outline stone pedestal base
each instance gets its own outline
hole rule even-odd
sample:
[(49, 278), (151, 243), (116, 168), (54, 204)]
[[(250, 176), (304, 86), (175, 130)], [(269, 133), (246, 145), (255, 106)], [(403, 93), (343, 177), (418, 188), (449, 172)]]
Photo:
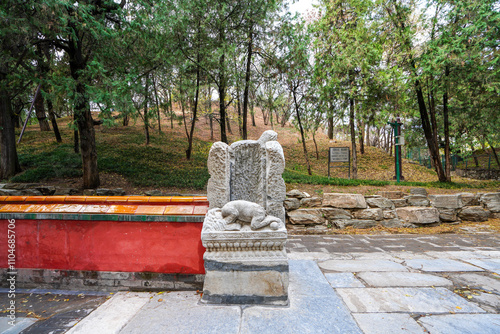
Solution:
[(202, 243), (207, 249), (204, 256), (206, 274), (201, 302), (209, 304), (250, 304), (273, 305), (288, 305), (288, 291), (289, 269), (285, 246), (287, 235), (286, 229), (283, 227), (276, 231), (272, 231), (268, 228), (257, 231), (250, 230), (249, 226), (245, 226), (239, 231), (220, 231), (202, 232)]

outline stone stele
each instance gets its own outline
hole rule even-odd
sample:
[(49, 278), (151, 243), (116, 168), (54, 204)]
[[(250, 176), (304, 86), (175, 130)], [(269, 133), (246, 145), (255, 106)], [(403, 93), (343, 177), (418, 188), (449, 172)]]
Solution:
[(285, 199), (286, 189), (282, 175), (285, 165), (284, 154), (281, 146), (276, 140), (278, 135), (273, 131), (265, 131), (259, 140), (246, 140), (235, 142), (230, 146), (221, 142), (214, 143), (208, 156), (208, 166), (210, 177), (207, 187), (207, 194), (210, 209), (206, 214), (201, 235), (202, 243), (206, 250), (204, 255), (205, 275), (202, 303), (211, 304), (245, 304), (288, 305), (288, 293), (289, 269), (285, 246), (287, 238), (287, 231), (285, 225), (285, 212), (283, 204)]

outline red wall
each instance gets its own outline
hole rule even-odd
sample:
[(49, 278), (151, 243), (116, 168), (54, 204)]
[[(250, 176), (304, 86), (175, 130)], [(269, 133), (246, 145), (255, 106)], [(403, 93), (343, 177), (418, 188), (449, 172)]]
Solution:
[[(16, 268), (52, 269), (107, 271), (142, 272), (204, 274), (203, 257), (204, 250), (200, 239), (202, 223), (156, 222), (75, 221), (51, 220), (16, 220), (15, 232), (16, 238)], [(0, 224), (0, 267), (7, 268), (7, 219), (1, 219)]]

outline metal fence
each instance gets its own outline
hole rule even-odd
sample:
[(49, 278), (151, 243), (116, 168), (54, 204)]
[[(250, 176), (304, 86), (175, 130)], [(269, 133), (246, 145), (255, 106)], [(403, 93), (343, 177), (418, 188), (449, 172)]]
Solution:
[[(451, 161), (450, 163), (451, 171), (455, 171), (457, 168), (462, 169), (485, 169), (490, 170), (499, 168), (493, 154), (487, 154), (471, 155), (466, 157), (462, 157), (455, 154), (451, 155)], [(433, 168), (433, 164), (430, 158), (429, 150), (424, 146), (423, 148), (415, 148), (407, 149), (406, 154), (406, 158), (419, 163), (419, 164), (431, 169)], [(444, 167), (445, 164), (445, 159), (444, 155), (441, 155), (441, 162)]]

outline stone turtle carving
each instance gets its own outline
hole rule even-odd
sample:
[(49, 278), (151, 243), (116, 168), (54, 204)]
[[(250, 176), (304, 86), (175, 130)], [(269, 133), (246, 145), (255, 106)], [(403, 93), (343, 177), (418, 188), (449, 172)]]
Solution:
[(257, 230), (269, 225), (270, 229), (276, 230), (281, 226), (282, 222), (279, 218), (270, 215), (266, 216), (266, 212), (263, 207), (258, 204), (252, 202), (241, 200), (237, 200), (226, 203), (222, 208), (221, 211), (222, 218), (226, 221), (225, 230), (241, 230), (241, 222), (250, 223), (251, 230)]

